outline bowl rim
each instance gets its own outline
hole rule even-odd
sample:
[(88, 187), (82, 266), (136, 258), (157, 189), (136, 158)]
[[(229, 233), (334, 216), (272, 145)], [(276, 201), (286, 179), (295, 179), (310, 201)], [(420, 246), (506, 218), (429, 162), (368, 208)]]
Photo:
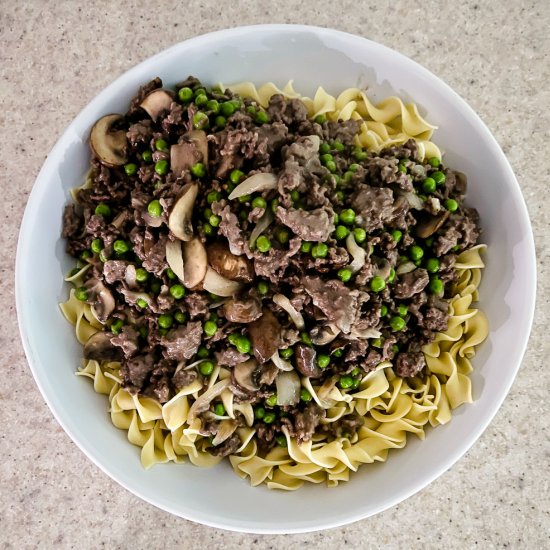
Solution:
[[(480, 117), (467, 102), (444, 81), (414, 60), (389, 47), (355, 34), (318, 26), (287, 24), (258, 24), (233, 27), (199, 35), (177, 43), (140, 62), (123, 73), (100, 91), (71, 121), (65, 128), (50, 151), (36, 178), (28, 198), (21, 224), (17, 246), (15, 269), (15, 288), (16, 308), (19, 330), (26, 357), (34, 379), (45, 401), (56, 420), (75, 444), (92, 462), (117, 483), (141, 499), (171, 514), (212, 527), (239, 532), (261, 534), (285, 534), (310, 532), (333, 528), (351, 523), (381, 512), (405, 500), (426, 487), (450, 468), (468, 451), (490, 424), (508, 394), (523, 360), (532, 328), (536, 299), (536, 258), (533, 232), (527, 208), (520, 186), (509, 162), (495, 138)], [(146, 65), (151, 65), (155, 60), (176, 50), (184, 44), (188, 47), (201, 45), (210, 41), (237, 35), (244, 31), (314, 33), (318, 35), (366, 43), (386, 51), (390, 55), (412, 64), (419, 75), (428, 79), (431, 85), (436, 85), (464, 109), (476, 121), (477, 129), (496, 155), (512, 183), (513, 199), (521, 213), (526, 230), (525, 241), (526, 251), (529, 261), (526, 271), (530, 283), (524, 298), (527, 302), (528, 322), (520, 329), (524, 332), (516, 364), (510, 372), (501, 395), (485, 415), (485, 420), (475, 425), (456, 452), (434, 468), (432, 473), (406, 490), (397, 491), (393, 497), (385, 500), (375, 512), (365, 512), (358, 508), (344, 520), (323, 521), (323, 524), (289, 528), (261, 527), (249, 524), (234, 525), (227, 521), (214, 521), (200, 515), (184, 514), (174, 506), (159, 502), (144, 493), (138, 485), (123, 481), (111, 472), (95, 449), (84, 443), (65, 421), (63, 411), (53, 402), (43, 383), (44, 370), (39, 365), (40, 359), (33, 354), (27, 327), (29, 323), (24, 306), (25, 289), (20, 285), (23, 257), (29, 243), (33, 212), (39, 209), (39, 196), (57, 162), (57, 154), (63, 147), (64, 137), (80, 125), (87, 112), (110, 96), (119, 83)]]

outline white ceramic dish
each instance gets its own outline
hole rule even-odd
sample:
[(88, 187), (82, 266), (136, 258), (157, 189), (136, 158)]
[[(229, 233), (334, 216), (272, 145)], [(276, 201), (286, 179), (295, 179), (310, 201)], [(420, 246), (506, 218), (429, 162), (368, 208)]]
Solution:
[[(530, 224), (519, 186), (503, 153), (483, 122), (455, 92), (424, 68), (392, 50), (359, 37), (327, 29), (299, 26), (270, 25), (231, 29), (202, 36), (180, 43), (136, 66), (100, 93), (72, 122), (49, 155), (37, 179), (28, 202), (19, 237), (16, 272), (17, 309), (24, 348), (38, 386), (58, 421), (83, 452), (112, 478), (143, 499), (176, 515), (212, 526), (255, 533), (284, 533), (303, 532), (338, 526), (373, 515), (405, 499), (434, 480), (459, 459), (487, 427), (508, 392), (520, 364), (529, 335), (535, 301), (535, 254)], [(140, 85), (159, 75), (168, 87), (192, 73), (207, 83), (252, 80), (259, 84), (270, 80), (281, 85), (294, 78), (296, 90), (309, 95), (320, 84), (333, 94), (349, 86), (367, 86), (376, 100), (393, 93), (417, 103), (428, 120), (440, 126), (433, 138), (446, 153), (446, 163), (467, 173), (470, 185), (467, 201), (481, 213), (484, 241), (488, 244), (487, 265), (480, 291), (482, 308), (490, 319), (491, 331), (487, 342), (480, 347), (472, 375), (475, 403), (460, 408), (449, 425), (430, 430), (424, 442), (412, 439), (405, 449), (391, 453), (387, 463), (363, 466), (351, 480), (334, 489), (314, 485), (292, 493), (270, 491), (263, 487), (253, 488), (236, 476), (227, 464), (205, 471), (189, 465), (162, 465), (145, 472), (140, 465), (138, 449), (128, 443), (125, 433), (110, 425), (105, 397), (95, 394), (88, 382), (73, 375), (82, 354), (72, 329), (61, 315), (57, 303), (65, 299), (68, 290), (61, 278), (71, 265), (60, 236), (62, 207), (68, 201), (68, 190), (81, 182), (90, 161), (87, 139), (91, 125), (105, 113), (123, 112)]]

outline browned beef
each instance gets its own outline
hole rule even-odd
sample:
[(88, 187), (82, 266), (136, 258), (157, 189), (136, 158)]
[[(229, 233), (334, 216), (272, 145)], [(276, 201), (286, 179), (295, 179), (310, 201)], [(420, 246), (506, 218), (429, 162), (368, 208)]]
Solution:
[(197, 317), (207, 315), (209, 312), (209, 301), (207, 297), (203, 294), (198, 292), (192, 292), (185, 296), (184, 301), (190, 316), (193, 319)]
[(297, 438), (298, 444), (310, 440), (320, 422), (325, 416), (325, 411), (315, 403), (309, 403), (302, 412), (296, 412), (292, 415), (293, 419), (283, 419), (289, 430), (291, 436)]
[(160, 342), (164, 349), (164, 355), (169, 359), (180, 361), (187, 360), (193, 357), (196, 353), (201, 343), (203, 330), (200, 322), (190, 322), (184, 325), (169, 331), (166, 336), (162, 337)]
[(307, 211), (293, 208), (287, 209), (278, 206), (276, 216), (281, 222), (288, 227), (299, 237), (306, 241), (323, 242), (327, 240), (335, 228), (333, 220), (333, 215), (321, 208), (315, 210)]
[(249, 359), (249, 355), (238, 352), (234, 347), (228, 347), (217, 353), (215, 355), (218, 365), (225, 367), (233, 367), (239, 364), (244, 362)]
[(198, 376), (196, 370), (187, 370), (181, 369), (173, 375), (171, 382), (175, 389), (177, 391), (190, 385)]
[(215, 456), (219, 456), (224, 457), (234, 454), (240, 446), (241, 442), (238, 434), (233, 434), (232, 436), (218, 446), (209, 447), (208, 452)]
[(139, 392), (143, 386), (146, 380), (154, 368), (154, 358), (152, 354), (147, 354), (145, 355), (138, 355), (128, 360), (122, 361), (120, 372), (122, 379), (122, 387), (123, 387), (133, 393)]
[(378, 188), (363, 184), (359, 186), (351, 198), (351, 204), (356, 213), (360, 214), (362, 218), (361, 226), (368, 232), (382, 228), (385, 222), (394, 216), (394, 201), (392, 189), (386, 188)]
[(139, 350), (139, 341), (138, 343), (139, 333), (135, 328), (129, 325), (125, 325), (122, 329), (121, 333), (111, 338), (111, 342), (112, 344), (121, 348), (125, 357), (129, 358), (135, 355)]
[(397, 354), (396, 369), (396, 373), (402, 377), (412, 377), (419, 373), (424, 368), (426, 364), (425, 358), (423, 352), (407, 352)]
[(394, 288), (394, 293), (397, 298), (401, 299), (410, 298), (424, 289), (429, 284), (429, 277), (427, 271), (421, 268), (418, 268), (413, 271), (399, 276)]
[(83, 220), (81, 215), (77, 211), (75, 203), (70, 203), (65, 206), (63, 214), (62, 238), (76, 238), (81, 231), (82, 224)]
[(250, 323), (259, 318), (262, 314), (261, 302), (257, 299), (253, 297), (243, 297), (241, 298), (233, 298), (226, 302), (222, 307), (222, 311), (227, 320), (236, 323)]
[(322, 374), (322, 369), (319, 368), (316, 362), (316, 351), (311, 347), (304, 344), (299, 344), (295, 346), (295, 362), (296, 368), (303, 376), (311, 378), (319, 378)]

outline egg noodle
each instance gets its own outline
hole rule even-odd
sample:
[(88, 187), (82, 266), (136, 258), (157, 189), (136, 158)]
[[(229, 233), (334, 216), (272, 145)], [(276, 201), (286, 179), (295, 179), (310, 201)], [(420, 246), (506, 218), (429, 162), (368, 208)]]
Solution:
[[(471, 306), (477, 300), (483, 262), (480, 256), (487, 246), (478, 245), (460, 254), (455, 265), (458, 277), (452, 288), (447, 331), (436, 334), (434, 341), (422, 348), (428, 365), (421, 374), (409, 379), (395, 375), (391, 361), (384, 361), (365, 376), (356, 390), (342, 390), (329, 382), (319, 386), (308, 378), (302, 378), (302, 384), (327, 414), (321, 423), (328, 424), (354, 413), (364, 417), (364, 424), (352, 438), (340, 437), (330, 440), (326, 433), (315, 434), (311, 440), (299, 445), (283, 427), (288, 446), (274, 448), (262, 457), (253, 436), (254, 411), (250, 403), (235, 403), (233, 394), (228, 387), (231, 377), (230, 370), (216, 366), (205, 387), (198, 378), (163, 405), (153, 398), (134, 395), (122, 388), (118, 362), (87, 360), (76, 374), (93, 380), (95, 392), (109, 396), (111, 422), (118, 428), (126, 431), (129, 442), (141, 447), (141, 463), (146, 469), (157, 463), (189, 461), (197, 466), (210, 467), (224, 459), (208, 453), (209, 437), (201, 435), (201, 420), (189, 416), (191, 404), (208, 390), (219, 391), (226, 411), (222, 421), (230, 422), (238, 411), (243, 417), (247, 426), (237, 429), (242, 444), (229, 459), (235, 472), (255, 486), (265, 482), (272, 489), (294, 490), (309, 482), (337, 486), (362, 464), (386, 460), (390, 449), (405, 447), (409, 432), (424, 440), (426, 427), (450, 422), (453, 408), (472, 401), (469, 374), (472, 370), (471, 360), (478, 346), (488, 335), (488, 322), (483, 312)], [(323, 113), (330, 120), (361, 120), (361, 130), (357, 138), (359, 144), (369, 150), (377, 152), (384, 148), (404, 143), (412, 137), (416, 140), (422, 157), (441, 157), (440, 151), (430, 140), (434, 127), (423, 120), (414, 104), (405, 105), (400, 99), (391, 96), (375, 107), (361, 89), (347, 89), (335, 98), (319, 87), (313, 99), (301, 97), (293, 89), (291, 83), (280, 90), (270, 83), (257, 88), (250, 82), (229, 87), (232, 91), (255, 100), (265, 107), (273, 94), (282, 93), (288, 97), (298, 97), (306, 104), (310, 118)], [(65, 318), (74, 325), (77, 339), (82, 344), (103, 327), (94, 315), (91, 306), (77, 299), (72, 289), (69, 299), (60, 306)], [(89, 265), (65, 280), (77, 284)]]

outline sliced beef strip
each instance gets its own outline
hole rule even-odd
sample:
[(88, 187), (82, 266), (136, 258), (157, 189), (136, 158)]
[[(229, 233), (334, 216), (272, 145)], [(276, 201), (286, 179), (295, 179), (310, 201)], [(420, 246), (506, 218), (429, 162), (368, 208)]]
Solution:
[(295, 361), (296, 369), (304, 376), (310, 378), (318, 378), (322, 376), (322, 369), (319, 368), (316, 362), (316, 351), (311, 347), (304, 344), (299, 344), (295, 346)]

